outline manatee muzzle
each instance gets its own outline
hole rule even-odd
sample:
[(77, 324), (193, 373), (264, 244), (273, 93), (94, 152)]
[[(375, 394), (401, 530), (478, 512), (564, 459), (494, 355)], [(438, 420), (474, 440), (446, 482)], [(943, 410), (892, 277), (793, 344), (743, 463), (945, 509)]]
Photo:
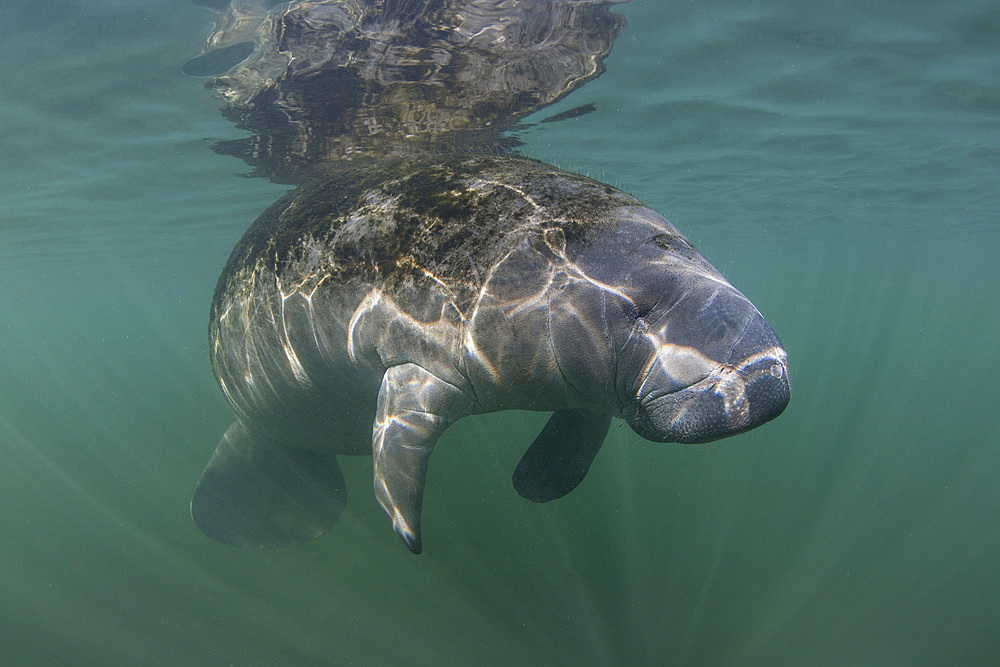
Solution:
[(705, 378), (683, 389), (661, 393), (653, 392), (639, 399), (632, 414), (625, 416), (632, 429), (646, 439), (659, 442), (701, 443), (737, 434), (756, 427), (778, 416), (785, 409), (790, 397), (786, 352), (778, 345), (751, 355), (734, 364), (728, 363), (721, 364)]

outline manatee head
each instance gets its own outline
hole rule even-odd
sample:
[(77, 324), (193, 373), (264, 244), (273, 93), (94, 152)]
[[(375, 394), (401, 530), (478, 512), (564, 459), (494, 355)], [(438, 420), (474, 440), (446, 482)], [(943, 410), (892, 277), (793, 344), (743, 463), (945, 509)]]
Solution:
[[(789, 403), (790, 389), (786, 353), (778, 337), (755, 306), (735, 288), (670, 224), (649, 208), (622, 211), (622, 219), (608, 236), (582, 249), (575, 264), (591, 285), (600, 285), (601, 297), (575, 298), (575, 320), (605, 332), (615, 351), (611, 364), (614, 387), (606, 387), (603, 400), (639, 434), (651, 441), (693, 443), (710, 441), (746, 431), (777, 417)], [(559, 364), (573, 382), (573, 369), (593, 364), (562, 344)], [(589, 354), (588, 345), (576, 345), (575, 349)], [(599, 313), (586, 302), (601, 303)]]

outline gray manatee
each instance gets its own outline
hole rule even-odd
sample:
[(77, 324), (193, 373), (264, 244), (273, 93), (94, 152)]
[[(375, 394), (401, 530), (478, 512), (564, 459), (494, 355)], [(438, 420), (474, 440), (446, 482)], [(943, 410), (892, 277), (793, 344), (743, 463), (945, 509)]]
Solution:
[(789, 401), (788, 359), (779, 339), (749, 300), (726, 281), (671, 223), (631, 196), (609, 186), (526, 158), (455, 154), (344, 160), (316, 182), (292, 191), (265, 211), (236, 246), (217, 284), (209, 329), (212, 366), (236, 416), (203, 474), (192, 500), (192, 515), (203, 532), (226, 543), (248, 546), (279, 546), (317, 537), (337, 520), (347, 499), (335, 454), (374, 453), (374, 492), (400, 538), (415, 554), (421, 551), (420, 510), (429, 455), (442, 432), (462, 416), (512, 409), (554, 412), (513, 473), (514, 488), (527, 499), (541, 503), (567, 494), (581, 482), (605, 438), (612, 418), (621, 418), (642, 437), (659, 442), (700, 443), (740, 433), (778, 416)]

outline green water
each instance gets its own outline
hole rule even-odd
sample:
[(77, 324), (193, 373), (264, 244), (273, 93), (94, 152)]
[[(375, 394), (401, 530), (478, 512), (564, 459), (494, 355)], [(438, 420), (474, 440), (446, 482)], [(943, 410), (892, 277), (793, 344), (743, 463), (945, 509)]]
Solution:
[(371, 494), (370, 458), (343, 460), (352, 499), (340, 524), (316, 542), (272, 553), (232, 549), (203, 537), (188, 516), (189, 493), (231, 416), (208, 365), (205, 328), (215, 278), (242, 230), (285, 188), (241, 175), (244, 164), (212, 153), (207, 142), (241, 135), (217, 113), (217, 100), (179, 67), (202, 47), (212, 13), (181, 1), (30, 2), (0, 1), (0, 600), (0, 663), (15, 665), (483, 664), (892, 665), (992, 664), (1000, 653), (1000, 352), (1000, 12), (992, 1), (634, 2), (617, 8), (629, 21), (608, 60), (608, 73), (539, 115), (594, 102), (596, 113), (521, 131), (526, 153), (624, 187), (669, 217), (763, 311), (788, 348), (794, 396), (780, 419), (736, 438), (698, 447), (647, 443), (616, 422), (586, 481), (568, 497), (539, 507), (512, 490), (509, 474), (547, 416), (503, 412), (459, 422), (435, 448), (423, 513), (424, 555), (413, 557), (397, 539)]

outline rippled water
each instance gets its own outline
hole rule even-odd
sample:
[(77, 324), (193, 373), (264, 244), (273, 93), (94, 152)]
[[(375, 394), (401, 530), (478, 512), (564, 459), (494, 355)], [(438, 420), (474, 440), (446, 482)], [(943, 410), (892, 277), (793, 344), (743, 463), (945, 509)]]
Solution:
[(1000, 13), (993, 2), (635, 2), (617, 8), (629, 20), (607, 62), (608, 72), (539, 116), (593, 103), (595, 113), (521, 130), (526, 153), (626, 188), (670, 218), (765, 314), (790, 351), (793, 402), (779, 420), (736, 438), (702, 446), (656, 445), (616, 425), (585, 483), (564, 499), (541, 506), (522, 500), (510, 487), (510, 473), (546, 415), (507, 412), (465, 420), (448, 431), (435, 450), (424, 508), (424, 555), (413, 557), (397, 539), (370, 492), (370, 458), (343, 461), (352, 501), (337, 528), (313, 543), (276, 552), (239, 551), (204, 538), (188, 516), (189, 493), (231, 415), (208, 366), (205, 330), (213, 284), (235, 240), (284, 187), (240, 177), (246, 166), (209, 150), (209, 141), (238, 138), (210, 92), (180, 71), (209, 31), (212, 13), (185, 1), (0, 2), (0, 614), (0, 662), (7, 664), (818, 664), (845, 665), (986, 664), (997, 655), (1000, 620), (1000, 416), (1000, 289)]

